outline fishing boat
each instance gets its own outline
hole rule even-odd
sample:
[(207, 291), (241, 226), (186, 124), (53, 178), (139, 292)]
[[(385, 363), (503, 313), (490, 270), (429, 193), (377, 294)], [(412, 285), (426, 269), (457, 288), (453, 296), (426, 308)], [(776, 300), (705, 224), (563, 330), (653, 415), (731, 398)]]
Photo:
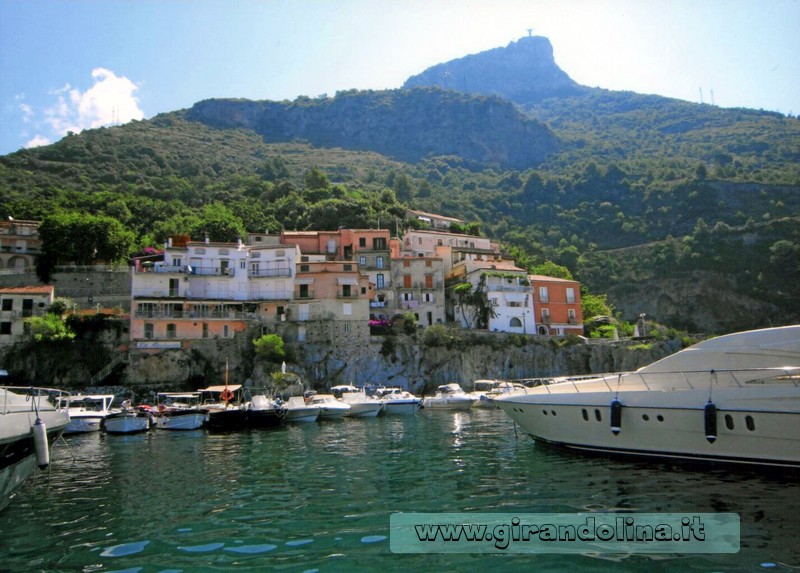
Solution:
[(581, 451), (644, 457), (771, 466), (800, 467), (800, 325), (729, 334), (704, 341), (630, 373), (549, 384), (527, 389), (527, 394), (510, 394), (494, 400), (533, 439)]
[(349, 417), (375, 417), (379, 415), (383, 409), (383, 402), (372, 397), (366, 395), (365, 391), (352, 385), (340, 385), (330, 388), (334, 396), (350, 406), (350, 410), (345, 415)]
[(319, 418), (320, 410), (320, 406), (308, 404), (302, 396), (291, 396), (287, 401), (282, 404), (283, 413), (283, 420), (286, 422), (314, 422)]
[(157, 429), (184, 431), (199, 429), (206, 423), (208, 412), (200, 406), (200, 392), (190, 392), (176, 393), (164, 392), (157, 394), (158, 407), (155, 416)]
[(210, 386), (206, 388), (200, 389), (202, 407), (207, 411), (207, 428), (221, 430), (243, 430), (249, 428), (249, 411), (243, 399), (242, 385), (230, 385), (226, 384), (222, 385)]
[[(20, 388), (0, 385), (0, 511), (8, 504), (16, 489), (36, 471), (37, 466), (42, 469), (49, 465), (50, 446), (63, 432), (70, 421), (66, 406), (68, 393), (58, 390), (46, 388)], [(4, 376), (6, 371), (0, 371), (0, 375)]]
[(63, 435), (100, 431), (107, 417), (121, 410), (116, 409), (112, 410), (111, 406), (114, 400), (114, 395), (106, 394), (93, 394), (89, 395), (76, 395), (63, 399), (70, 415), (70, 421)]
[(458, 383), (450, 383), (438, 387), (434, 396), (423, 398), (422, 404), (423, 408), (430, 409), (461, 410), (469, 410), (478, 399), (465, 392)]
[(282, 422), (285, 413), (284, 409), (279, 406), (273, 398), (270, 392), (264, 389), (257, 389), (249, 388), (246, 392), (247, 400), (246, 404), (249, 414), (248, 421), (249, 427), (256, 429), (274, 428), (279, 426)]

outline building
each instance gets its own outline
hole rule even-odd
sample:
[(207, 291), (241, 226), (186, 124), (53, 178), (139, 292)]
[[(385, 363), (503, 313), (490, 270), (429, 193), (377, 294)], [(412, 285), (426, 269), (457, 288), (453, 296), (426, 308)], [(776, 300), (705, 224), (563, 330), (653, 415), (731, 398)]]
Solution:
[(20, 272), (34, 269), (37, 256), (41, 253), (41, 241), (38, 230), (39, 221), (14, 220), (10, 219), (5, 221), (0, 221), (0, 270)]
[(392, 315), (401, 314), (408, 312), (414, 313), (417, 319), (417, 323), (424, 326), (443, 323), (445, 319), (445, 304), (444, 271), (442, 258), (433, 256), (403, 256), (392, 260), (392, 281), (394, 285), (396, 304)]
[(534, 304), (537, 314), (536, 319), (538, 324), (536, 332), (539, 334), (552, 335), (583, 334), (583, 322), (580, 292), (580, 283), (576, 281), (539, 275), (528, 276), (534, 295)]
[(44, 286), (29, 286), (0, 288), (0, 344), (10, 344), (26, 333), (26, 322), (28, 318), (35, 316), (43, 316), (54, 302), (54, 286), (48, 285)]
[(440, 230), (449, 230), (453, 223), (464, 224), (464, 221), (459, 219), (421, 211), (411, 210), (407, 210), (405, 215), (406, 219), (416, 220), (431, 226), (433, 229)]

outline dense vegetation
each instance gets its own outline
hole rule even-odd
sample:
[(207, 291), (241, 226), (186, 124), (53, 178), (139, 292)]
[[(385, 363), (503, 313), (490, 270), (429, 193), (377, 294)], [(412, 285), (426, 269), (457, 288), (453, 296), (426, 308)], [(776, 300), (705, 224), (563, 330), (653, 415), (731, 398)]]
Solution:
[[(186, 119), (186, 112), (173, 112), (145, 121), (68, 136), (54, 145), (19, 152), (0, 158), (0, 212), (21, 219), (47, 220), (46, 230), (76, 213), (92, 215), (98, 224), (112, 218), (130, 233), (129, 252), (157, 246), (175, 232), (229, 241), (247, 231), (350, 227), (399, 229), (406, 206), (457, 217), (504, 243), (504, 248), (528, 269), (551, 261), (566, 268), (594, 292), (611, 292), (620, 281), (656, 280), (699, 271), (725, 274), (734, 293), (771, 304), (783, 321), (800, 320), (800, 120), (754, 110), (727, 110), (650, 96), (592, 90), (584, 95), (542, 102), (527, 110), (555, 132), (561, 143), (538, 168), (505, 169), (456, 156), (432, 156), (415, 163), (404, 163), (375, 153), (316, 147), (302, 141), (268, 143), (252, 130), (216, 128)], [(726, 328), (756, 326), (762, 317), (749, 324), (725, 324)]]

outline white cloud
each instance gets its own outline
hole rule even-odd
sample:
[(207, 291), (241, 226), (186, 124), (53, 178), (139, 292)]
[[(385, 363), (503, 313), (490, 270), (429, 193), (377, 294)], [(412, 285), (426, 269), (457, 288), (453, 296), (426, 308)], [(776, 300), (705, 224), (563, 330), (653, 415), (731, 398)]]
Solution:
[(24, 146), (26, 148), (36, 147), (49, 144), (52, 142), (47, 138), (37, 134), (34, 138), (27, 142)]
[[(85, 129), (121, 124), (144, 118), (144, 113), (139, 107), (139, 102), (134, 93), (139, 89), (136, 84), (124, 76), (117, 76), (113, 71), (103, 68), (95, 68), (91, 73), (94, 83), (88, 90), (83, 91), (68, 84), (50, 93), (56, 97), (56, 103), (44, 110), (44, 122), (52, 138), (61, 138), (69, 132), (77, 133)], [(19, 109), (23, 112), (25, 121), (29, 121), (33, 113), (32, 107), (21, 104)], [(39, 145), (49, 143), (49, 136), (38, 135), (29, 142), (28, 147), (34, 142)]]

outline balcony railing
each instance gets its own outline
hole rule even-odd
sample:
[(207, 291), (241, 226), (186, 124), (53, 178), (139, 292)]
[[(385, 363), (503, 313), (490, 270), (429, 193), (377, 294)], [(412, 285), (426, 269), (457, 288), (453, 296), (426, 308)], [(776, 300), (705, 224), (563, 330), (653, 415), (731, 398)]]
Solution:
[(176, 319), (224, 319), (247, 320), (254, 320), (258, 318), (258, 313), (253, 312), (231, 311), (219, 310), (221, 311), (202, 310), (168, 311), (137, 310), (134, 314), (134, 318), (159, 320)]
[(291, 269), (287, 267), (285, 268), (277, 268), (255, 269), (250, 269), (248, 272), (248, 277), (253, 278), (289, 277), (292, 277)]

